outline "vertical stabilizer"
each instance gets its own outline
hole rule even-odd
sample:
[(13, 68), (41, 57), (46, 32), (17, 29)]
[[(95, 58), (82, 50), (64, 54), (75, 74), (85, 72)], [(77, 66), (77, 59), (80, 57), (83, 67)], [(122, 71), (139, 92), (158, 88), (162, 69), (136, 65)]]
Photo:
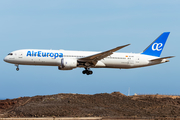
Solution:
[(160, 57), (161, 53), (163, 49), (167, 39), (170, 33), (171, 32), (165, 32), (163, 33), (151, 44), (143, 51), (144, 52), (140, 54), (150, 55), (153, 56)]

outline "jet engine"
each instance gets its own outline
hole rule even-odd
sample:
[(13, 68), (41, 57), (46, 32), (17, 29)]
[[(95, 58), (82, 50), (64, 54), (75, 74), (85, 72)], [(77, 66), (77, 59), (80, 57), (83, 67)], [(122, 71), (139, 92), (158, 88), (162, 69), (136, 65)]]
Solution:
[(67, 58), (62, 58), (61, 61), (61, 65), (59, 66), (58, 67), (59, 70), (71, 70), (77, 67), (77, 59)]

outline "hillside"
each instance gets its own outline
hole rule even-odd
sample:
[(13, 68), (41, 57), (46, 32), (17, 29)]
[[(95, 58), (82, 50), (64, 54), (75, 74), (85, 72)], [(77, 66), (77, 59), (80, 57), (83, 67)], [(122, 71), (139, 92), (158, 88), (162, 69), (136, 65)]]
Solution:
[(180, 116), (180, 96), (174, 96), (152, 95), (126, 96), (118, 92), (114, 92), (110, 94), (105, 93), (92, 95), (76, 94), (62, 94), (43, 96), (27, 97), (23, 97), (15, 99), (0, 100), (0, 117), (50, 117), (54, 116), (59, 117), (116, 117), (124, 117), (128, 116), (137, 117), (175, 117)]

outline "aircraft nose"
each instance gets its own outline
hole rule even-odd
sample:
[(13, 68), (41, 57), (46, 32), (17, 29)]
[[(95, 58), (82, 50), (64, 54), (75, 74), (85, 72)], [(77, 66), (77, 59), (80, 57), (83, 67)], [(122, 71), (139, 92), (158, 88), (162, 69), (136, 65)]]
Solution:
[(7, 55), (3, 60), (6, 62), (8, 61)]

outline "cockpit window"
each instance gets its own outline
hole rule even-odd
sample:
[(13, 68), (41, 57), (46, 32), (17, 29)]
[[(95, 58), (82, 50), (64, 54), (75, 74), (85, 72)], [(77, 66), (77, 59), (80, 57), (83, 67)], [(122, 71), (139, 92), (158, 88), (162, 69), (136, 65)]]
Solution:
[(13, 53), (9, 53), (8, 55), (13, 55)]

